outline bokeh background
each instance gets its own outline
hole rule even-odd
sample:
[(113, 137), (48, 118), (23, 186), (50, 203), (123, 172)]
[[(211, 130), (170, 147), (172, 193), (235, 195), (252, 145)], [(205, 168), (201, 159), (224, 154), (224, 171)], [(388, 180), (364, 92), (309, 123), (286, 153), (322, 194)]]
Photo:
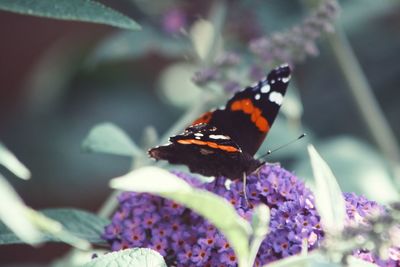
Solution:
[[(131, 0), (117, 1), (107, 0), (102, 2), (133, 18), (143, 26), (142, 32), (129, 32), (102, 25), (54, 20), (20, 15), (0, 11), (0, 140), (32, 171), (33, 177), (29, 182), (11, 178), (12, 174), (2, 169), (26, 203), (36, 209), (55, 207), (73, 207), (94, 211), (99, 208), (111, 191), (108, 187), (108, 179), (124, 174), (131, 168), (132, 160), (127, 157), (89, 153), (83, 151), (80, 145), (92, 127), (101, 122), (111, 122), (120, 127), (138, 144), (142, 143), (144, 130), (152, 125), (161, 136), (193, 104), (203, 88), (195, 88), (189, 77), (201, 67), (192, 62), (190, 55), (194, 53), (186, 34), (182, 33), (181, 28), (188, 32), (193, 24), (201, 18), (207, 19), (214, 1), (151, 1)], [(271, 155), (267, 161), (276, 161), (305, 178), (310, 177), (306, 143), (314, 143), (333, 169), (344, 191), (356, 191), (384, 204), (398, 197), (394, 184), (396, 172), (381, 151), (376, 140), (368, 129), (355, 102), (334, 50), (331, 37), (324, 35), (317, 42), (318, 50), (301, 62), (295, 64), (294, 83), (290, 88), (293, 92), (287, 102), (289, 111), (280, 115), (262, 149), (271, 149), (289, 141), (305, 131), (309, 137)], [(353, 0), (340, 2), (341, 10), (337, 23), (346, 36), (397, 142), (400, 142), (399, 104), (400, 70), (400, 1)], [(227, 14), (223, 29), (224, 49), (241, 55), (247, 49), (246, 42), (252, 38), (285, 30), (301, 22), (309, 13), (313, 1), (246, 0), (242, 1), (226, 1)], [(0, 264), (8, 266), (23, 262), (49, 262), (66, 251), (67, 246), (50, 244), (37, 249), (22, 245), (0, 247)], [(399, 148), (393, 147), (394, 155)]]

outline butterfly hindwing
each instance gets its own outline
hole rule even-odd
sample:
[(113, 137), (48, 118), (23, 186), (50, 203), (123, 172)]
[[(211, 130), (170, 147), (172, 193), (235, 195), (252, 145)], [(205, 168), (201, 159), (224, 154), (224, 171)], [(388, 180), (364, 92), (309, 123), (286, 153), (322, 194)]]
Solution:
[(172, 164), (183, 164), (188, 166), (191, 171), (207, 176), (222, 176), (234, 178), (240, 178), (244, 171), (246, 174), (250, 169), (253, 171), (251, 164), (256, 168), (258, 161), (253, 162), (252, 156), (242, 152), (241, 148), (228, 136), (224, 134), (215, 127), (207, 124), (197, 124), (187, 128), (184, 133), (170, 138), (170, 144), (154, 148), (149, 151), (150, 156), (156, 159), (166, 159)]

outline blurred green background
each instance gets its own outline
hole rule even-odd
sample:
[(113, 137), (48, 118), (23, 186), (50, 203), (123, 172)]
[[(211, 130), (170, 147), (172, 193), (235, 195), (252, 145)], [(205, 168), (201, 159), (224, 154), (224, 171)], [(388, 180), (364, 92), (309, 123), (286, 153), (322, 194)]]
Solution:
[[(190, 76), (197, 69), (175, 64), (189, 64), (193, 50), (187, 37), (172, 26), (182, 23), (187, 29), (200, 18), (207, 18), (214, 1), (148, 1), (134, 0), (114, 1), (100, 1), (133, 18), (144, 27), (141, 32), (129, 32), (101, 25), (53, 20), (19, 15), (0, 11), (0, 139), (32, 171), (33, 177), (29, 182), (13, 179), (9, 179), (26, 203), (36, 209), (52, 207), (75, 207), (96, 211), (111, 191), (108, 187), (108, 179), (126, 173), (132, 165), (129, 157), (84, 153), (80, 144), (94, 125), (107, 121), (114, 123), (127, 132), (135, 142), (142, 143), (144, 128), (154, 126), (160, 136), (195, 102), (201, 89), (190, 84)], [(281, 114), (274, 126), (262, 149), (271, 149), (294, 138), (305, 130), (310, 137), (271, 155), (267, 161), (282, 163), (284, 167), (307, 179), (311, 176), (306, 147), (307, 142), (313, 142), (333, 169), (344, 191), (355, 191), (383, 203), (394, 200), (398, 197), (388, 163), (382, 155), (361, 117), (338, 64), (328, 38), (323, 36), (318, 42), (319, 54), (297, 65), (293, 75), (295, 82), (290, 99), (285, 102), (294, 115)], [(342, 11), (337, 21), (345, 32), (377, 100), (392, 129), (397, 141), (400, 142), (399, 104), (400, 70), (400, 1), (353, 0), (340, 2)], [(227, 1), (227, 17), (223, 28), (224, 48), (240, 53), (246, 49), (245, 42), (251, 35), (268, 34), (286, 29), (300, 22), (308, 13), (307, 5), (310, 1), (247, 0), (243, 1)], [(0, 247), (0, 264), (6, 265), (33, 261), (46, 262), (65, 251), (66, 246), (50, 244), (38, 249), (22, 246)], [(170, 10), (179, 10), (178, 21), (167, 21)], [(13, 175), (2, 168), (8, 178)]]

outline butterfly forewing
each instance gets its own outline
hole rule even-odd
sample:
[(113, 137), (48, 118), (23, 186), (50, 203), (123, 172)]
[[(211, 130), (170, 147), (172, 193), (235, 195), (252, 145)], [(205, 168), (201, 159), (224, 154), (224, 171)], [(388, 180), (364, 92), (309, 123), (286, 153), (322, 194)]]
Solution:
[(268, 132), (279, 111), (290, 77), (290, 69), (286, 64), (271, 71), (266, 78), (251, 86), (235, 94), (227, 103), (225, 108), (207, 112), (195, 121), (181, 134), (170, 138), (170, 144), (149, 149), (149, 155), (158, 160), (163, 159), (168, 161), (172, 164), (183, 164), (188, 166), (191, 171), (208, 176), (224, 176), (233, 179), (241, 178), (244, 173), (249, 174), (258, 168), (261, 162), (253, 158)]
[(214, 111), (211, 116), (208, 113), (207, 118), (209, 117), (208, 123), (215, 126), (224, 133), (230, 136), (239, 146), (243, 150), (253, 156), (257, 151), (265, 138), (278, 113), (284, 97), (290, 77), (290, 69), (286, 64), (271, 71), (266, 78), (251, 86), (235, 94), (228, 102), (224, 109)]

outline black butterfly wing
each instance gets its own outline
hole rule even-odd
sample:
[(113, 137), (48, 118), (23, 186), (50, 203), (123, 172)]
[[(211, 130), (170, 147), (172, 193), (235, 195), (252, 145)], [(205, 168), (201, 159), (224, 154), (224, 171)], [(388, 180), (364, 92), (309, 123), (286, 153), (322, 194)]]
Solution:
[(170, 138), (170, 144), (149, 149), (149, 155), (158, 160), (162, 159), (168, 161), (172, 164), (183, 164), (188, 166), (191, 171), (207, 176), (225, 176), (233, 179), (241, 177), (243, 173), (249, 174), (260, 166), (260, 162), (253, 157), (263, 141), (276, 117), (285, 94), (290, 77), (290, 68), (286, 65), (274, 69), (268, 74), (267, 78), (235, 94), (228, 102), (225, 108), (207, 112), (198, 119), (181, 134)]
[(213, 126), (217, 127), (219, 131), (231, 137), (240, 148), (252, 156), (256, 153), (266, 136), (278, 113), (290, 79), (290, 75), (291, 71), (288, 65), (283, 65), (274, 69), (268, 74), (267, 78), (262, 80), (255, 84), (235, 94), (228, 102), (224, 109), (218, 109), (212, 112), (208, 112), (194, 122), (205, 122)]
[(253, 159), (252, 156), (242, 152), (241, 148), (228, 136), (215, 127), (207, 124), (197, 124), (187, 128), (184, 133), (170, 138), (170, 144), (153, 148), (149, 151), (149, 155), (157, 160), (162, 159), (166, 160), (172, 164), (183, 164), (188, 166), (191, 172), (198, 173), (207, 176), (225, 176), (233, 179), (241, 177), (244, 172), (249, 173), (253, 171), (259, 166), (259, 162)]

